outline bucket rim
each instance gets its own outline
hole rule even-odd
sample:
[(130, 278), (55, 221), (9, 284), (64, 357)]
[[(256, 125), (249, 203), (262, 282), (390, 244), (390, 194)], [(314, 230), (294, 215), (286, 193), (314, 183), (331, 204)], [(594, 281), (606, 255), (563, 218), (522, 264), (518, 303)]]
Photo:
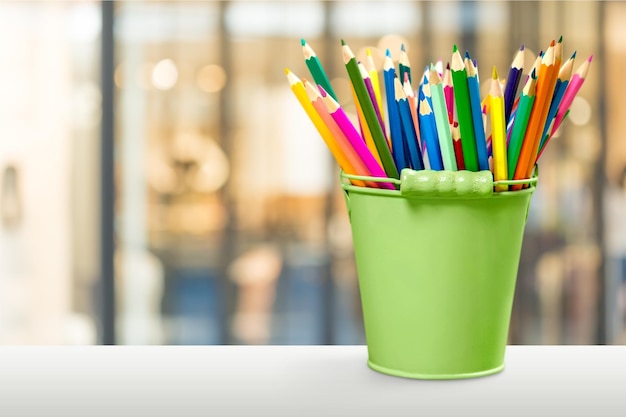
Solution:
[(345, 192), (394, 198), (416, 199), (423, 200), (473, 200), (489, 198), (515, 198), (534, 193), (538, 177), (537, 171), (530, 179), (493, 182), (494, 186), (500, 184), (528, 184), (530, 187), (514, 191), (507, 191), (493, 192), (490, 196), (446, 195), (403, 195), (399, 189), (395, 190), (368, 187), (356, 186), (350, 183), (348, 179), (357, 179), (368, 180), (378, 182), (388, 182), (396, 185), (400, 185), (400, 180), (392, 178), (382, 177), (367, 177), (347, 174), (341, 170), (340, 173), (340, 185)]

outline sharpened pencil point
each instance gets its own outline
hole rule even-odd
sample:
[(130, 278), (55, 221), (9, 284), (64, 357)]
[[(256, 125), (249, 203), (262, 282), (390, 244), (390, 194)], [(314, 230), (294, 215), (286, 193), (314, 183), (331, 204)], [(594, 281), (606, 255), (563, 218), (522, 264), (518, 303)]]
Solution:
[(289, 74), (291, 71), (287, 68), (285, 68), (285, 74)]
[(450, 65), (449, 61), (446, 65), (446, 69), (449, 70), (450, 70)]
[(498, 76), (496, 68), (496, 66), (494, 65), (492, 73), (492, 77), (494, 80), (498, 80)]
[(594, 55), (593, 54), (588, 58), (588, 62), (591, 62), (593, 58)]
[(563, 39), (563, 36), (561, 35), (558, 41), (558, 43), (562, 43)]
[(391, 58), (391, 54), (389, 49), (386, 49), (386, 56)]
[(524, 51), (525, 47), (525, 46), (523, 43), (520, 48), (520, 51)]
[(554, 47), (555, 45), (555, 40), (552, 40), (550, 44), (551, 47)]
[(326, 91), (322, 86), (318, 84), (317, 86), (319, 90), (321, 95), (323, 96), (321, 97), (327, 97), (327, 95), (328, 95)]
[(372, 54), (370, 48), (367, 48), (366, 51), (367, 56), (372, 56)]
[(453, 46), (453, 53), (458, 51), (457, 45), (455, 43)]
[(401, 46), (401, 51), (406, 52), (406, 48), (404, 43), (402, 43)]
[(531, 78), (536, 79), (537, 79), (536, 70), (537, 69), (533, 69), (532, 73), (531, 74)]
[(575, 50), (570, 59), (574, 59), (576, 56), (576, 52)]
[(465, 54), (465, 58), (472, 60), (471, 59), (471, 58), (469, 53), (466, 49)]
[(301, 38), (301, 45), (304, 46), (305, 46), (306, 42), (305, 39)]
[(346, 41), (345, 43), (344, 39), (341, 39), (341, 45), (344, 46), (346, 45)]

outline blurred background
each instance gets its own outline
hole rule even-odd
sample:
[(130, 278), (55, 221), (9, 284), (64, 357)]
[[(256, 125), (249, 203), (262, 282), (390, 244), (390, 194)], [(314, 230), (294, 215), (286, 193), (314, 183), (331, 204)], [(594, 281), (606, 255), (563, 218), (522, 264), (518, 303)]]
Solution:
[(399, 1), (207, 2), (4, 2), (0, 3), (0, 291), (0, 344), (363, 344), (364, 338), (350, 227), (338, 180), (338, 171), (322, 141), (293, 96), (283, 72), (286, 66), (301, 77), (308, 76), (300, 45), (302, 37), (315, 49), (347, 111), (354, 112), (346, 72), (341, 62), (340, 39), (344, 38), (360, 58), (369, 46), (380, 69), (385, 47), (397, 57), (401, 42), (406, 43), (412, 66), (419, 68), (440, 58), (447, 62), (454, 42), (478, 60), (482, 80), (487, 80), (493, 63), (504, 75), (522, 42), (527, 47), (527, 67), (552, 39), (564, 35), (564, 57), (577, 50), (577, 66), (594, 53), (592, 68), (565, 124), (542, 158), (540, 184), (534, 195), (524, 240), (510, 332), (512, 344), (624, 344), (626, 340), (626, 161), (624, 83), (620, 81), (626, 61), (626, 2)]

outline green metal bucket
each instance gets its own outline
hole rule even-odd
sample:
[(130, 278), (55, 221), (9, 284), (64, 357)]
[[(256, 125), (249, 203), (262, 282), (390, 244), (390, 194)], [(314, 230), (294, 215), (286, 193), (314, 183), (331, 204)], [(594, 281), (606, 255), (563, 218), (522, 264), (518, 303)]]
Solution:
[[(424, 379), (453, 379), (479, 377), (500, 372), (504, 367), (504, 358), (524, 227), (531, 197), (537, 177), (529, 180), (488, 183), (489, 193), (436, 192), (431, 187), (427, 192), (365, 188), (342, 182), (351, 223), (370, 368), (383, 373), (402, 377)], [(520, 191), (491, 193), (493, 184), (528, 183), (530, 187)], [(342, 175), (343, 179), (353, 178), (401, 184), (399, 180)]]

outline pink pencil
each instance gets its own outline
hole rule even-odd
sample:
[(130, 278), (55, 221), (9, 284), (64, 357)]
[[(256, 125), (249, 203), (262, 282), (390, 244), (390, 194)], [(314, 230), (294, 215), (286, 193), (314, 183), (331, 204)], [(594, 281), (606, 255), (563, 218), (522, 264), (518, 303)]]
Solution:
[[(310, 82), (303, 80), (307, 95), (313, 106), (322, 119), (324, 123), (329, 129), (333, 137), (355, 171), (357, 175), (367, 176), (371, 176), (371, 172), (367, 168), (346, 137), (335, 121), (329, 113), (320, 94)], [(367, 187), (378, 187), (378, 183), (370, 182), (366, 182)]]
[[(371, 173), (373, 177), (380, 177), (385, 178), (386, 174), (371, 153), (343, 110), (337, 102), (331, 97), (327, 93), (320, 85), (318, 85), (322, 98), (327, 110), (335, 121), (343, 133), (363, 162), (366, 167)], [(388, 183), (380, 183), (381, 187), (393, 190), (395, 190), (394, 184)]]
[(592, 54), (576, 71), (572, 77), (568, 85), (556, 115), (551, 133), (551, 137), (556, 132), (570, 107), (576, 95), (584, 82), (588, 72), (590, 64), (593, 58)]
[(448, 63), (444, 72), (443, 78), (442, 82), (444, 87), (443, 88), (445, 100), (449, 115), (448, 116), (450, 124), (454, 122), (454, 91), (450, 69), (450, 65)]

